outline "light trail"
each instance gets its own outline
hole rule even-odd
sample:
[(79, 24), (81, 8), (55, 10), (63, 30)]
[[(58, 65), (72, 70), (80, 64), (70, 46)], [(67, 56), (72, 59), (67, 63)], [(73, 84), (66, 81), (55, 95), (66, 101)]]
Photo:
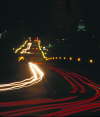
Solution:
[[(5, 111), (6, 112), (1, 112), (0, 115), (7, 117), (20, 117), (32, 114), (33, 116), (50, 117), (54, 117), (69, 116), (83, 112), (83, 113), (81, 114), (85, 114), (84, 112), (87, 112), (91, 114), (91, 110), (95, 112), (100, 110), (100, 85), (99, 85), (88, 79), (88, 78), (73, 72), (65, 72), (61, 69), (56, 67), (51, 66), (47, 66), (47, 67), (49, 70), (59, 74), (60, 78), (63, 78), (67, 84), (66, 83), (67, 88), (68, 86), (71, 87), (67, 90), (66, 91), (64, 87), (63, 93), (64, 91), (67, 95), (64, 97), (60, 95), (58, 99), (58, 97), (54, 99), (52, 98), (35, 99), (29, 100), (25, 100), (6, 102), (0, 102), (0, 107), (5, 108), (11, 108), (11, 110)], [(33, 74), (34, 70), (32, 64), (33, 63), (29, 63), (31, 69)], [(40, 69), (38, 69), (37, 72), (41, 73)], [(35, 69), (37, 69), (37, 66), (34, 66)], [(89, 95), (89, 92), (91, 92), (91, 95)], [(16, 109), (12, 109), (13, 107)], [(54, 110), (56, 111), (51, 111)], [(28, 107), (25, 107), (26, 106)]]
[(31, 52), (28, 52), (30, 49), (32, 45), (32, 44), (33, 43), (29, 42), (28, 41), (27, 46), (26, 48), (21, 50), (20, 54), (31, 54)]
[(24, 46), (25, 48), (26, 43), (27, 45), (28, 40), (26, 40), (20, 47), (15, 50), (15, 54), (17, 54)]
[(18, 82), (15, 82), (7, 84), (0, 84), (0, 92), (5, 91), (18, 89), (31, 86), (39, 82), (43, 79), (44, 73), (40, 70), (38, 66), (32, 63), (29, 63), (29, 66), (32, 73), (33, 74), (32, 77), (26, 79)]

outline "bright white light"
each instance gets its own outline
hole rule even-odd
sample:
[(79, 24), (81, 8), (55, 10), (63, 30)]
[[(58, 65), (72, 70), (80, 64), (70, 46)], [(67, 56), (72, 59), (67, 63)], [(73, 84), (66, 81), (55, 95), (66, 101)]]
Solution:
[(17, 54), (24, 46), (25, 48), (26, 43), (27, 45), (28, 40), (26, 40), (20, 47), (15, 50), (15, 54)]
[(25, 49), (21, 49), (23, 50), (19, 53), (22, 54), (30, 54), (32, 53), (28, 52), (27, 53), (28, 49), (29, 51), (32, 45), (32, 43), (30, 41), (28, 44), (27, 42), (27, 47)]
[(32, 73), (33, 74), (32, 77), (29, 78), (19, 82), (17, 82), (6, 84), (0, 84), (0, 92), (5, 91), (19, 89), (26, 87), (32, 86), (33, 85), (39, 82), (43, 79), (44, 73), (40, 70), (38, 66), (32, 63), (29, 63), (29, 66)]

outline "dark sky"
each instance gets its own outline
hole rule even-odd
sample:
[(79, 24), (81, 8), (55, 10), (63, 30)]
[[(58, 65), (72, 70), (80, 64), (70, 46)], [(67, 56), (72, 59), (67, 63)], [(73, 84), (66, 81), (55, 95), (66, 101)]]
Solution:
[[(48, 30), (51, 25), (53, 21), (52, 19), (53, 10), (53, 6), (52, 4), (54, 0), (1, 0), (0, 3), (0, 24), (6, 24), (13, 25), (13, 26), (17, 24), (16, 22), (19, 22), (19, 24), (26, 25), (26, 27), (29, 26), (34, 27), (34, 29), (38, 30), (40, 27), (40, 30), (44, 29)], [(80, 16), (85, 17), (86, 17), (90, 25), (92, 25), (92, 28), (96, 29), (99, 28), (100, 21), (99, 23), (100, 16), (99, 11), (100, 11), (99, 0), (77, 0), (75, 1), (79, 1), (80, 12)], [(66, 6), (69, 7), (70, 4)], [(69, 1), (71, 0), (66, 0)], [(70, 20), (69, 21), (70, 23)]]
[[(19, 19), (21, 18), (25, 20), (32, 20), (36, 21), (40, 20), (40, 18), (45, 20), (46, 17), (48, 18), (47, 16), (50, 16), (48, 15), (49, 13), (49, 9), (48, 5), (49, 7), (49, 2), (46, 1), (48, 0), (10, 0), (8, 3), (8, 13), (10, 17), (14, 16), (12, 17), (16, 19), (19, 18)], [(46, 16), (45, 19), (44, 16)]]
[(1, 16), (0, 20), (2, 24), (6, 24), (13, 25), (13, 26), (18, 24), (19, 22), (19, 26), (21, 23), (21, 25), (25, 25), (27, 28), (27, 25), (31, 27), (38, 28), (44, 27), (46, 28), (50, 22), (52, 8), (51, 7), (51, 1), (45, 0), (7, 0), (9, 1), (5, 0), (2, 0), (1, 5), (0, 3), (1, 8), (0, 6), (0, 12)]

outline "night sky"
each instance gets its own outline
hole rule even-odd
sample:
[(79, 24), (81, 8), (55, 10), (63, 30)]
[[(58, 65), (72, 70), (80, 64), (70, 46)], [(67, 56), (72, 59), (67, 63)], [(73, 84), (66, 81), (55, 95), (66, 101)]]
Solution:
[(32, 27), (36, 30), (39, 28), (43, 29), (41, 28), (45, 27), (46, 28), (49, 23), (50, 25), (51, 11), (52, 11), (50, 6), (50, 2), (46, 0), (11, 0), (8, 2), (2, 2), (1, 8), (0, 12), (1, 10), (1, 21), (3, 24), (7, 24), (11, 26), (14, 25), (12, 26), (16, 25), (15, 26), (19, 24), (20, 25), (25, 25), (27, 28), (27, 26)]
[[(39, 32), (47, 31), (51, 31), (53, 27), (53, 19), (54, 13), (53, 15), (54, 5), (54, 0), (3, 0), (1, 1), (0, 2), (0, 15), (1, 13), (0, 20), (0, 24), (4, 26), (12, 27), (16, 27), (17, 25), (21, 25), (29, 29), (31, 27), (32, 30), (35, 31), (41, 31)], [(71, 7), (71, 0), (66, 0), (67, 2), (66, 9), (66, 13), (68, 10), (70, 16), (72, 12), (70, 11), (73, 9), (80, 13), (79, 16), (80, 17), (84, 17), (86, 18), (91, 30), (98, 32), (100, 31), (98, 31), (100, 24), (99, 19), (100, 21), (100, 15), (99, 13), (100, 9), (99, 4), (99, 0), (76, 0), (79, 5), (77, 6), (80, 8), (76, 8), (74, 4), (72, 9)], [(71, 19), (67, 20), (69, 21), (66, 20), (66, 24), (70, 23)], [(74, 13), (74, 15), (75, 17), (77, 13)], [(71, 16), (70, 18), (72, 18)], [(79, 10), (76, 10), (77, 9)]]

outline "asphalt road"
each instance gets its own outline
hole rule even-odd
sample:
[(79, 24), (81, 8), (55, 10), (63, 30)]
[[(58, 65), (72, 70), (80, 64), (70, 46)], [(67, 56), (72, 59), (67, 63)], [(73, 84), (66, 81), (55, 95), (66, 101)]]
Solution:
[[(47, 116), (56, 116), (54, 117), (63, 116), (100, 116), (100, 85), (91, 80), (91, 78), (87, 78), (85, 75), (81, 75), (73, 70), (72, 71), (65, 67), (58, 66), (50, 64), (46, 64), (42, 63), (44, 64), (38, 64), (38, 65), (44, 73), (45, 75), (42, 81), (32, 86), (15, 90), (10, 91), (0, 92), (0, 116), (3, 117), (19, 117), (28, 116), (26, 117), (33, 116)], [(27, 64), (25, 63), (19, 65), (19, 69), (16, 70), (18, 78), (12, 79), (14, 78), (9, 79), (9, 81), (14, 81), (19, 80), (17, 81), (23, 80), (31, 75)]]
[[(30, 116), (34, 117), (39, 116), (52, 117), (56, 117), (61, 116), (59, 117), (70, 116), (100, 116), (100, 83), (97, 76), (97, 67), (92, 65), (87, 66), (81, 65), (78, 66), (74, 64), (59, 64), (55, 62), (47, 63), (49, 62), (43, 62), (41, 54), (42, 53), (38, 50), (36, 55), (29, 56), (25, 56), (25, 62), (19, 62), (19, 63), (9, 60), (6, 64), (4, 59), (4, 63), (1, 63), (0, 72), (1, 76), (0, 83), (0, 115), (2, 117), (21, 117), (25, 116), (29, 117)], [(4, 89), (6, 87), (15, 86), (22, 85), (23, 83), (24, 82), (18, 83), (21, 81), (25, 80), (24, 84), (27, 82), (25, 81), (29, 81), (28, 82), (35, 78), (40, 78), (41, 74), (38, 73), (40, 73), (35, 66), (31, 66), (33, 70), (32, 71), (31, 72), (28, 63), (29, 61), (34, 62), (32, 61), (37, 61), (42, 64), (40, 64), (34, 63), (39, 66), (40, 70), (42, 70), (44, 74), (44, 76), (42, 80), (41, 80), (37, 83), (31, 83), (31, 86), (15, 88), (11, 90), (7, 91), (8, 90), (2, 91), (1, 89)], [(32, 78), (31, 80), (26, 80), (27, 79), (28, 78)], [(13, 84), (7, 85), (7, 84), (15, 82)], [(1, 84), (5, 84), (6, 82), (6, 86)], [(32, 72), (33, 71), (33, 75), (32, 77)], [(99, 75), (99, 70), (98, 73)]]

